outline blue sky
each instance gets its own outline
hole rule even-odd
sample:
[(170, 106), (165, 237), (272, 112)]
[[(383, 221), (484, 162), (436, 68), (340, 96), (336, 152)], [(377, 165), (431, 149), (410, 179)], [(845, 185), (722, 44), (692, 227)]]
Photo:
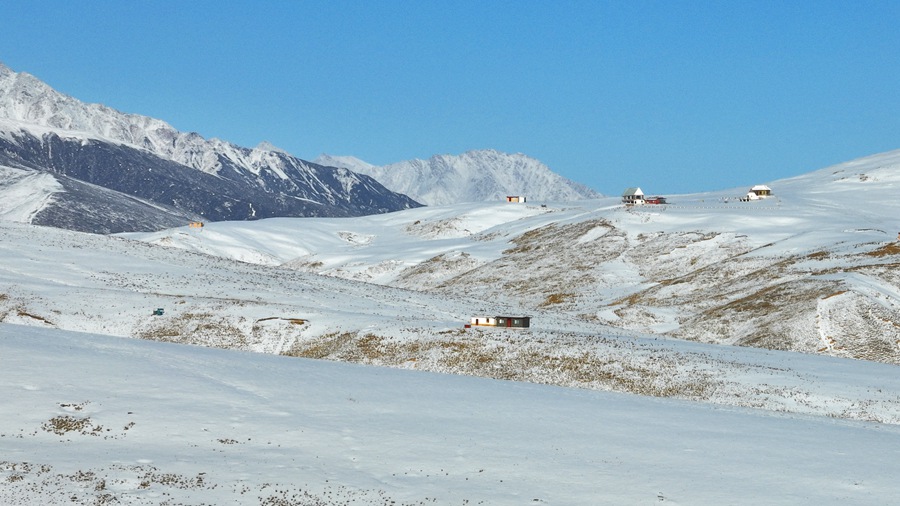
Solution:
[(252, 147), (264, 139), (304, 159), (324, 154), (353, 155), (375, 164), (489, 148), (535, 156), (557, 173), (607, 194), (618, 195), (625, 187), (638, 185), (650, 193), (672, 194), (740, 187), (803, 173), (900, 146), (900, 1), (536, 1), (225, 1), (79, 2), (11, 0), (0, 3), (0, 60), (15, 71), (31, 73), (60, 91), (86, 101), (163, 119), (178, 128)]

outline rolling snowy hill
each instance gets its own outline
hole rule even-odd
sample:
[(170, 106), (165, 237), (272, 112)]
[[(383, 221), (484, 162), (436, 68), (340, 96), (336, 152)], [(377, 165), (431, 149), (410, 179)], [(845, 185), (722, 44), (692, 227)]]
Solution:
[[(880, 182), (867, 191), (874, 197), (888, 188), (897, 152), (771, 184), (779, 196), (758, 202), (724, 201), (742, 190), (673, 198), (673, 205), (625, 208), (613, 198), (544, 206), (497, 203), (431, 207), (350, 219), (279, 219), (211, 224), (202, 229), (179, 228), (157, 233), (104, 237), (2, 222), (4, 270), (0, 279), (0, 321), (235, 349), (673, 397), (742, 406), (758, 406), (884, 421), (896, 419), (890, 397), (852, 410), (849, 402), (790, 388), (794, 377), (767, 380), (772, 389), (734, 382), (733, 365), (766, 371), (756, 360), (730, 358), (736, 344), (897, 363), (897, 296), (891, 267), (896, 261), (890, 211), (883, 215), (857, 208), (855, 186)], [(523, 331), (463, 330), (471, 315), (531, 314), (533, 327)], [(672, 344), (671, 336), (713, 344)], [(149, 316), (157, 306), (166, 309), (163, 317)]]
[(622, 206), (617, 198), (541, 205), (496, 203), (464, 204), (348, 220), (279, 220), (212, 227), (200, 235), (174, 230), (134, 237), (193, 251), (443, 295), (489, 301), (501, 307), (518, 307), (522, 313), (547, 312), (625, 329), (705, 342), (745, 345), (900, 363), (900, 301), (896, 218), (900, 208), (893, 196), (900, 181), (900, 152), (891, 152), (816, 171), (807, 175), (769, 183), (776, 194), (770, 199), (740, 202), (747, 188), (671, 197), (669, 205)]

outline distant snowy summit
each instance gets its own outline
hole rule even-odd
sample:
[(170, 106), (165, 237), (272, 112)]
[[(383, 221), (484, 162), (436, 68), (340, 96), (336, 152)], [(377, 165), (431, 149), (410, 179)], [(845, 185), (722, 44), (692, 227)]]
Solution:
[(492, 150), (472, 150), (459, 155), (436, 155), (427, 160), (415, 159), (382, 166), (376, 166), (351, 156), (335, 156), (324, 154), (316, 158), (315, 162), (322, 165), (345, 168), (355, 172), (371, 176), (393, 191), (404, 194), (421, 203), (433, 206), (457, 203), (501, 200), (508, 196), (524, 196), (533, 201), (570, 201), (597, 198), (601, 195), (586, 186), (569, 180), (553, 172), (544, 163), (523, 154), (510, 154)]
[[(208, 140), (196, 133), (179, 132), (162, 120), (118, 111), (100, 104), (88, 104), (58, 92), (29, 73), (17, 73), (0, 63), (0, 217), (14, 216), (31, 223), (98, 233), (157, 230), (182, 225), (199, 218), (211, 221), (314, 216), (348, 217), (396, 211), (422, 205), (406, 196), (389, 190), (371, 177), (343, 168), (326, 167), (297, 158), (265, 142), (256, 148), (247, 148), (214, 138)], [(11, 210), (13, 197), (30, 208)], [(39, 195), (33, 198), (22, 198), (23, 193)]]

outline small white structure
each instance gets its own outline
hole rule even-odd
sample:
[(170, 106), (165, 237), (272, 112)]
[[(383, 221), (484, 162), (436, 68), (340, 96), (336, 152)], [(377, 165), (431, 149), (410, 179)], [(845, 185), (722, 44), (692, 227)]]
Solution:
[(644, 194), (642, 190), (638, 187), (630, 187), (625, 190), (622, 195), (622, 202), (627, 205), (637, 205), (644, 204)]
[(771, 188), (765, 185), (754, 185), (748, 192), (746, 196), (740, 199), (742, 201), (752, 201), (767, 198), (772, 196), (772, 192)]
[(772, 191), (771, 188), (765, 185), (756, 185), (749, 190), (756, 194), (760, 198), (765, 198), (771, 196)]
[(526, 197), (524, 196), (506, 196), (506, 201), (510, 203), (525, 203), (526, 201)]

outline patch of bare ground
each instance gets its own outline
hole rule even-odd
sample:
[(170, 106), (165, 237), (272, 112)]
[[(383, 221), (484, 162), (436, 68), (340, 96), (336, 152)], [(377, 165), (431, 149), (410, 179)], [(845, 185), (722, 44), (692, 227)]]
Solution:
[(166, 342), (207, 346), (232, 349), (247, 349), (248, 344), (246, 331), (222, 315), (209, 312), (187, 312), (176, 315), (166, 315), (155, 317), (148, 317), (147, 323), (136, 330), (134, 336), (138, 338)]
[(154, 465), (111, 464), (105, 467), (77, 469), (71, 472), (64, 472), (51, 465), (25, 461), (0, 460), (0, 502), (6, 506), (22, 506), (38, 504), (76, 504), (100, 506), (122, 504), (157, 504), (169, 506), (179, 506), (212, 504), (199, 499), (213, 496), (227, 499), (229, 504), (241, 504), (265, 506), (333, 506), (353, 504), (366, 504), (390, 506), (410, 506), (431, 503), (430, 499), (403, 501), (390, 496), (385, 490), (376, 488), (359, 488), (331, 483), (313, 492), (311, 484), (267, 482), (251, 485), (242, 480), (224, 482), (214, 469), (192, 473), (166, 471)]
[[(835, 356), (900, 364), (900, 303), (887, 293), (855, 285), (860, 282), (878, 286), (898, 286), (900, 279), (896, 262), (874, 264), (866, 258), (884, 259), (900, 251), (895, 243), (888, 243), (880, 248), (848, 257), (846, 267), (828, 265), (818, 270), (808, 264), (796, 269), (790, 258), (777, 263), (778, 269), (773, 270), (774, 278), (782, 280), (779, 284), (761, 289), (699, 314), (691, 325), (684, 326), (678, 337), (698, 336), (697, 327), (718, 329), (722, 336), (730, 335), (733, 343), (749, 346), (814, 353), (826, 353)], [(816, 312), (820, 302), (840, 299), (828, 313)], [(835, 256), (831, 253), (820, 251), (806, 255), (807, 259), (825, 260)], [(849, 278), (850, 285), (839, 280), (848, 273), (866, 278)], [(828, 333), (824, 336), (818, 335), (818, 329)], [(822, 339), (827, 339), (826, 346), (822, 347)], [(860, 281), (870, 277), (870, 282)], [(831, 280), (821, 279), (827, 275)]]
[(538, 307), (546, 308), (548, 307), (565, 303), (572, 301), (578, 297), (573, 293), (553, 293), (548, 295), (544, 301)]
[(78, 417), (70, 415), (60, 415), (51, 418), (42, 424), (42, 430), (59, 435), (65, 435), (70, 432), (80, 433), (78, 434), (97, 436), (101, 435), (103, 431), (103, 427), (99, 425), (94, 425), (90, 417)]
[(17, 316), (22, 318), (26, 318), (51, 326), (56, 326), (53, 322), (39, 315), (34, 314), (29, 312), (21, 309), (17, 311)]
[(392, 284), (399, 287), (421, 290), (427, 290), (439, 285), (449, 279), (472, 270), (479, 266), (480, 262), (465, 252), (451, 252), (438, 255), (414, 266), (404, 269)]
[(627, 246), (624, 232), (615, 228), (607, 220), (598, 219), (566, 225), (553, 224), (531, 230), (512, 239), (513, 247), (503, 251), (501, 258), (447, 279), (432, 289), (437, 292), (478, 299), (505, 302), (526, 308), (537, 308), (546, 303), (549, 294), (562, 294), (590, 290), (597, 284), (596, 272), (603, 263), (617, 258)]
[(815, 351), (818, 341), (815, 322), (818, 300), (838, 291), (839, 283), (813, 280), (802, 280), (762, 287), (744, 296), (707, 309), (682, 324), (676, 336), (706, 342), (727, 343), (790, 351)]
[(7, 319), (16, 319), (18, 323), (23, 323), (32, 324), (40, 326), (56, 327), (56, 323), (50, 319), (37, 313), (33, 310), (29, 309), (24, 301), (12, 299), (10, 296), (4, 293), (0, 293), (0, 322), (7, 321)]
[[(738, 306), (752, 300), (752, 295), (773, 284), (798, 279), (803, 276), (790, 273), (794, 261), (789, 259), (749, 257), (739, 252), (745, 248), (740, 248), (737, 254), (695, 269), (685, 268), (679, 276), (652, 280), (659, 284), (639, 290), (608, 303), (607, 307), (611, 308), (618, 317), (618, 321), (609, 321), (610, 324), (652, 332), (653, 318), (647, 318), (660, 308), (668, 308), (678, 315), (678, 322), (689, 327), (686, 332), (679, 330), (670, 333), (675, 337), (700, 340), (704, 342), (720, 342), (725, 336), (715, 336), (711, 330), (722, 330), (727, 327), (716, 321), (723, 307), (733, 302)], [(692, 324), (705, 328), (700, 338), (690, 328)], [(773, 303), (763, 296), (759, 304)]]
[(900, 242), (890, 242), (885, 244), (879, 248), (865, 253), (866, 255), (874, 257), (882, 257), (896, 255), (900, 255)]
[(443, 237), (449, 236), (458, 237), (463, 237), (473, 234), (469, 230), (464, 228), (463, 221), (459, 216), (445, 219), (430, 221), (425, 221), (417, 220), (413, 223), (408, 225), (405, 230), (407, 234), (428, 238)]
[(863, 293), (851, 290), (846, 290), (823, 299), (823, 304), (818, 315), (821, 339), (824, 346), (818, 350), (833, 355), (851, 358), (900, 364), (900, 314), (896, 305), (886, 304), (884, 296), (880, 294)]
[(322, 261), (305, 257), (301, 257), (287, 261), (281, 266), (288, 269), (316, 273), (323, 269), (325, 265)]
[(737, 237), (733, 234), (725, 234), (697, 231), (693, 232), (667, 233), (663, 232), (639, 234), (629, 249), (623, 253), (623, 257), (636, 266), (642, 277), (652, 281), (678, 277), (743, 254), (751, 250), (746, 238)]
[(684, 363), (677, 354), (658, 354), (648, 360), (628, 359), (624, 355), (613, 358), (603, 356), (589, 348), (565, 347), (533, 339), (520, 331), (517, 336), (504, 333), (459, 330), (443, 333), (428, 339), (409, 341), (379, 336), (371, 333), (336, 333), (303, 342), (298, 341), (284, 354), (290, 356), (332, 360), (384, 366), (411, 368), (428, 371), (470, 375), (498, 379), (617, 391), (659, 397), (676, 397), (686, 399), (707, 399), (721, 384), (714, 374), (698, 368), (686, 373)]

